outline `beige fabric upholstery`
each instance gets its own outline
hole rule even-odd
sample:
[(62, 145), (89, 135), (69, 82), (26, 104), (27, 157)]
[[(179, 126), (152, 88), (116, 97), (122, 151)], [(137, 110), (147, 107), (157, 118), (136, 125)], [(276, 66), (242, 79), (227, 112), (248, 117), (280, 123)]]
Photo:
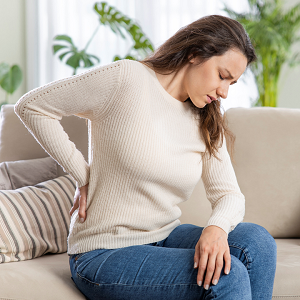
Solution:
[[(229, 127), (236, 137), (234, 159), (233, 165), (240, 188), (246, 199), (246, 211), (244, 221), (258, 224), (267, 229), (274, 238), (300, 238), (300, 180), (300, 109), (260, 107), (253, 108), (233, 108), (226, 111)], [(189, 201), (180, 205), (183, 212), (181, 221), (185, 223), (192, 223), (203, 227), (209, 216), (211, 210), (201, 180), (196, 187)]]
[(50, 157), (46, 157), (44, 158), (39, 158), (24, 160), (13, 161), (3, 162), (0, 163), (0, 190), (12, 190), (27, 186), (31, 186), (44, 181), (53, 179), (57, 177), (57, 162)]
[[(0, 300), (5, 299), (23, 300), (24, 299), (36, 300), (69, 299), (75, 300), (80, 299), (86, 299), (76, 287), (72, 280), (69, 265), (69, 258), (66, 252), (62, 254), (47, 254), (41, 257), (31, 260), (9, 263), (0, 265)], [(273, 295), (273, 299), (300, 299), (300, 287), (299, 283), (300, 273), (300, 239), (276, 239), (278, 254), (278, 258)]]
[(30, 260), (0, 264), (0, 300), (8, 299), (13, 300), (75, 300), (86, 299), (80, 291), (76, 287), (71, 278), (71, 274), (69, 264), (69, 258), (66, 252), (61, 254), (49, 254)]
[(0, 263), (16, 262), (39, 257), (47, 253), (63, 253), (67, 251), (67, 239), (69, 232), (70, 216), (69, 212), (73, 204), (73, 199), (76, 187), (76, 182), (67, 174), (54, 179), (41, 182), (33, 186), (27, 186), (13, 190), (6, 190), (0, 191)]
[[(43, 149), (27, 129), (22, 122), (14, 112), (14, 105), (11, 104), (1, 105), (0, 142), (0, 162), (9, 161), (25, 160), (29, 159), (40, 158), (49, 156), (47, 152)], [(74, 116), (62, 117), (61, 123), (63, 127), (70, 139), (83, 154), (88, 163), (88, 127), (85, 119)], [(58, 164), (58, 176), (64, 175), (66, 174)]]

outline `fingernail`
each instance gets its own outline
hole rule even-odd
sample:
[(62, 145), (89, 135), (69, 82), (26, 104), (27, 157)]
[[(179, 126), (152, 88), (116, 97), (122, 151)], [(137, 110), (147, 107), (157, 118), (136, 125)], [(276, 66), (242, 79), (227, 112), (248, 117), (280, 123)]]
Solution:
[(205, 287), (206, 291), (207, 290), (209, 289), (209, 285), (207, 284)]
[(197, 266), (197, 262), (194, 263), (194, 268), (198, 267)]
[(84, 222), (84, 218), (80, 218), (80, 222), (83, 223)]
[(226, 270), (225, 273), (226, 274), (228, 275), (229, 274), (229, 270)]
[(200, 287), (202, 285), (202, 281), (199, 281), (198, 284)]
[(216, 278), (213, 282), (214, 285), (216, 285), (218, 281)]

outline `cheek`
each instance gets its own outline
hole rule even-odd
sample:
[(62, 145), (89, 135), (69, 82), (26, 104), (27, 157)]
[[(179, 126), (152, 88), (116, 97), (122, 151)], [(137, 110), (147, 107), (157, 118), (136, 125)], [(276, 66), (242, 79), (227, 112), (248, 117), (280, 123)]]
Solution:
[(196, 79), (196, 77), (194, 77), (193, 80), (190, 81), (189, 85), (190, 89), (190, 93), (195, 97), (200, 96), (202, 96), (204, 92), (203, 88), (204, 88), (203, 84), (200, 79)]

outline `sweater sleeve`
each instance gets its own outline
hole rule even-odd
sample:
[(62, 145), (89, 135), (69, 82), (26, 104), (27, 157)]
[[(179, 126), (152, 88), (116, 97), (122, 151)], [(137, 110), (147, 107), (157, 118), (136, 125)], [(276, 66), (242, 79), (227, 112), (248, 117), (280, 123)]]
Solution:
[(243, 221), (245, 213), (245, 198), (240, 189), (237, 180), (226, 145), (226, 140), (224, 135), (222, 147), (219, 150), (217, 155), (222, 161), (217, 160), (213, 155), (209, 160), (208, 152), (204, 155), (203, 164), (202, 178), (208, 200), (210, 201), (212, 209), (211, 215), (204, 229), (212, 224), (223, 229), (228, 235), (239, 223)]
[(43, 86), (34, 89), (23, 95), (17, 102), (14, 107), (15, 112), (28, 130), (42, 147), (76, 182), (77, 188), (86, 185), (89, 181), (89, 166), (81, 152), (77, 149), (75, 145), (69, 138), (59, 121), (65, 116), (73, 115), (93, 121), (96, 119), (100, 121), (107, 117), (116, 92), (119, 86), (120, 76), (120, 70), (122, 65), (122, 61), (117, 61), (107, 65), (93, 68), (85, 72), (52, 82)]

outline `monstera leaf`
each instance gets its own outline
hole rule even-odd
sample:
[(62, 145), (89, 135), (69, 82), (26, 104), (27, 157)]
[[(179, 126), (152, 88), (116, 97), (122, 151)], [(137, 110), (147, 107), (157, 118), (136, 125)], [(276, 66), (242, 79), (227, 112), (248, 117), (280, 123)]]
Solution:
[[(91, 59), (95, 59), (99, 64), (100, 60), (97, 56), (89, 54), (86, 53), (86, 48), (80, 51), (75, 46), (72, 40), (69, 36), (65, 35), (57, 35), (54, 39), (55, 40), (59, 41), (63, 41), (67, 44), (57, 44), (53, 45), (53, 53), (56, 54), (56, 53), (60, 51), (61, 53), (58, 58), (62, 61), (66, 55), (71, 54), (68, 58), (65, 63), (70, 66), (74, 69), (74, 71), (73, 75), (77, 74), (76, 73), (77, 68), (81, 67), (80, 63), (83, 62), (83, 66), (84, 68), (88, 68), (95, 65)], [(65, 49), (62, 51), (59, 50)]]
[[(109, 26), (114, 33), (119, 34), (122, 38), (127, 39), (123, 32), (125, 30), (131, 37), (134, 43), (134, 44), (130, 50), (134, 49), (141, 55), (146, 55), (150, 52), (155, 51), (152, 44), (142, 31), (139, 25), (123, 14), (114, 7), (109, 5), (105, 2), (99, 2), (94, 4), (94, 9), (99, 15), (99, 21), (101, 24)], [(129, 51), (125, 58), (130, 59), (135, 59), (135, 56)], [(119, 56), (115, 56), (114, 61), (118, 60)]]
[(86, 52), (87, 48), (101, 25), (107, 25), (115, 34), (119, 35), (124, 39), (126, 39), (126, 33), (133, 41), (133, 45), (123, 59), (120, 55), (114, 55), (113, 61), (124, 59), (139, 60), (155, 50), (150, 41), (142, 31), (139, 25), (123, 14), (114, 7), (109, 5), (105, 2), (98, 2), (94, 4), (94, 10), (99, 16), (99, 24), (86, 46), (83, 50), (79, 51), (69, 36), (65, 35), (58, 35), (53, 39), (64, 43), (55, 44), (53, 47), (54, 54), (60, 51), (59, 59), (63, 62), (64, 57), (68, 55), (68, 59), (64, 62), (75, 70), (73, 74), (75, 76), (77, 68), (82, 67), (87, 68), (94, 65), (93, 60), (96, 60), (99, 64), (100, 59), (94, 55), (88, 54)]

